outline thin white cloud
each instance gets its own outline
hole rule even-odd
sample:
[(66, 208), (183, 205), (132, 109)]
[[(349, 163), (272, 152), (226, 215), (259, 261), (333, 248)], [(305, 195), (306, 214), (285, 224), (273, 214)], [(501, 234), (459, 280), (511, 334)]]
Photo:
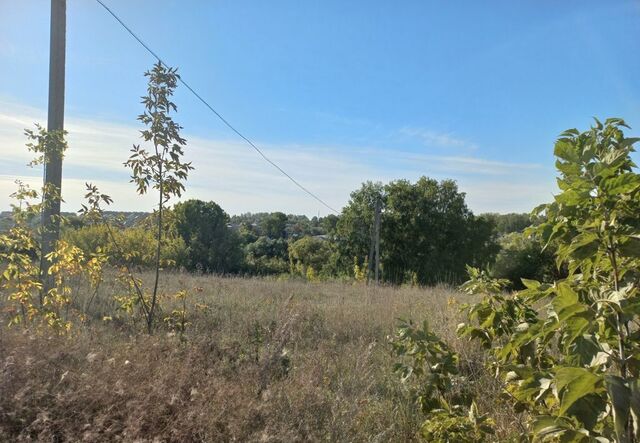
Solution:
[(467, 204), (477, 213), (490, 212), (506, 213), (511, 212), (529, 212), (539, 204), (552, 201), (553, 195), (556, 191), (554, 180), (550, 178), (541, 177), (536, 180), (529, 177), (521, 180), (510, 179), (504, 180), (481, 181), (465, 178), (459, 179), (458, 184), (461, 190), (465, 191)]
[(457, 137), (450, 133), (444, 133), (422, 128), (406, 127), (399, 131), (401, 135), (419, 139), (426, 147), (433, 148), (472, 152), (477, 150), (478, 146), (476, 144), (464, 139)]
[[(388, 181), (400, 178), (417, 179), (421, 174), (439, 179), (450, 178), (457, 180), (461, 190), (466, 192), (470, 206), (475, 212), (528, 210), (539, 202), (548, 200), (553, 179), (537, 164), (498, 162), (468, 155), (422, 155), (400, 150), (367, 147), (260, 144), (269, 157), (338, 211), (348, 202), (350, 192), (368, 180)], [(237, 213), (280, 210), (288, 213), (325, 214), (329, 211), (295, 186), (245, 144), (236, 140), (217, 140), (191, 136), (185, 133), (188, 142), (185, 156), (196, 168), (190, 174), (184, 198), (197, 198), (216, 201), (231, 214)], [(79, 209), (84, 193), (84, 182), (92, 181), (115, 200), (114, 209), (151, 211), (156, 200), (150, 196), (138, 197), (134, 186), (128, 182), (129, 172), (123, 165), (133, 143), (139, 143), (139, 126), (70, 117), (67, 121), (69, 149), (65, 158), (63, 181), (64, 210), (73, 211)], [(45, 113), (41, 110), (0, 101), (0, 210), (8, 209), (10, 202), (8, 196), (15, 190), (14, 179), (20, 178), (36, 187), (41, 184), (41, 170), (20, 167), (32, 158), (24, 146), (24, 128), (32, 127), (34, 121), (45, 122)], [(440, 138), (441, 145), (462, 146), (456, 138)]]
[(512, 175), (516, 172), (537, 171), (543, 169), (542, 165), (533, 163), (525, 163), (503, 162), (463, 156), (440, 156), (418, 155), (411, 155), (406, 158), (412, 161), (416, 161), (431, 165), (437, 172), (449, 172), (459, 174), (492, 175)]

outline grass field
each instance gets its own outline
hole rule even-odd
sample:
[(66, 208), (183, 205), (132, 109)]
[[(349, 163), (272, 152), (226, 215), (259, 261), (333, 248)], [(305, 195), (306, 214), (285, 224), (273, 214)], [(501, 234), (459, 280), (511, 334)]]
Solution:
[(314, 441), (412, 441), (422, 417), (413, 406), (406, 387), (392, 371), (394, 360), (387, 341), (399, 318), (428, 319), (432, 329), (461, 354), (463, 366), (472, 376), (473, 390), (481, 393), (480, 410), (491, 411), (496, 420), (499, 440), (518, 433), (519, 417), (501, 404), (495, 380), (483, 369), (482, 352), (469, 343), (455, 337), (459, 305), (467, 296), (446, 288), (376, 287), (335, 282), (310, 282), (163, 274), (164, 294), (191, 287), (187, 305), (189, 326), (183, 339), (162, 329), (151, 337), (141, 332), (144, 328), (115, 320), (104, 322), (102, 317), (114, 314), (113, 294), (119, 289), (106, 283), (90, 307), (91, 320), (76, 326), (68, 338), (16, 327), (0, 329), (0, 441), (248, 441), (271, 442)]

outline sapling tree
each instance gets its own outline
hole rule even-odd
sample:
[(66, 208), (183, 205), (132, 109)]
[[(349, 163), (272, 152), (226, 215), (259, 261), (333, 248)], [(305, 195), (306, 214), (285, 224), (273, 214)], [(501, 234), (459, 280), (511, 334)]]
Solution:
[[(65, 139), (67, 132), (63, 130), (47, 130), (36, 122), (34, 130), (26, 128), (24, 132), (29, 141), (26, 145), (29, 150), (37, 155), (27, 165), (31, 167), (50, 164), (55, 159), (62, 159), (68, 146)], [(41, 250), (50, 252), (55, 249), (61, 220), (59, 213), (59, 208), (62, 201), (60, 188), (52, 183), (45, 183), (42, 189), (42, 201), (39, 209), (42, 215), (41, 232), (39, 232), (42, 241)], [(40, 305), (44, 304), (46, 293), (52, 288), (53, 282), (48, 270), (52, 263), (46, 254), (41, 254), (40, 261), (41, 280), (43, 284), (39, 299)]]
[(150, 151), (138, 144), (133, 146), (131, 156), (124, 164), (132, 170), (131, 181), (136, 184), (137, 192), (141, 195), (146, 194), (150, 188), (156, 191), (158, 196), (156, 226), (155, 279), (147, 319), (148, 333), (152, 332), (155, 311), (157, 303), (160, 268), (160, 255), (163, 236), (163, 209), (172, 196), (180, 196), (185, 188), (183, 183), (187, 178), (189, 171), (193, 169), (190, 162), (183, 162), (184, 147), (187, 141), (180, 136), (180, 126), (171, 118), (171, 113), (178, 111), (171, 99), (179, 79), (177, 70), (158, 62), (145, 75), (148, 79), (147, 95), (141, 98), (145, 109), (138, 118), (146, 127), (141, 133), (141, 138), (151, 146)]
[[(13, 227), (0, 234), (0, 260), (3, 264), (3, 271), (0, 277), (0, 291), (8, 303), (7, 312), (11, 313), (9, 325), (19, 323), (37, 325), (43, 324), (60, 332), (66, 332), (71, 329), (70, 312), (72, 301), (72, 290), (68, 283), (70, 276), (86, 275), (92, 288), (96, 290), (101, 278), (103, 260), (96, 254), (87, 256), (78, 248), (62, 240), (56, 241), (51, 252), (43, 254), (41, 245), (38, 239), (40, 231), (32, 226), (44, 209), (61, 200), (59, 189), (54, 186), (44, 186), (40, 193), (17, 180), (18, 190), (10, 196), (18, 202), (12, 205)], [(35, 130), (25, 130), (25, 134), (28, 138), (27, 148), (37, 155), (28, 165), (34, 166), (46, 163), (52, 155), (61, 157), (67, 147), (63, 131), (48, 131), (36, 123)], [(47, 265), (40, 269), (36, 264), (39, 257)], [(55, 223), (61, 223), (61, 218), (56, 218)], [(45, 219), (43, 225), (49, 225)]]
[(499, 293), (499, 285), (487, 285), (479, 272), (471, 272), (472, 280), (463, 288), (469, 292), (483, 292), (485, 296), (481, 302), (469, 308), (469, 323), (461, 325), (460, 333), (479, 340), (492, 351), (494, 365), (506, 384), (506, 391), (515, 401), (516, 409), (527, 411), (530, 418), (530, 431), (535, 441), (589, 442), (638, 442), (640, 432), (640, 176), (630, 155), (638, 138), (626, 138), (621, 128), (628, 127), (621, 119), (608, 119), (604, 124), (599, 121), (588, 131), (569, 130), (562, 134), (555, 146), (556, 166), (560, 173), (558, 180), (560, 191), (551, 203), (536, 208), (533, 213), (545, 220), (527, 232), (556, 247), (557, 264), (567, 267), (569, 276), (550, 285), (523, 279), (526, 289), (508, 298)]

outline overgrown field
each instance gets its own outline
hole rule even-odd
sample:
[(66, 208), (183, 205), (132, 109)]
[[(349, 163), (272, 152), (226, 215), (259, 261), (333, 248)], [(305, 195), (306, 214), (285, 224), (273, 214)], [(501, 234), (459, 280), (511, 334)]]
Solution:
[[(0, 441), (259, 441), (263, 442), (320, 441), (412, 441), (423, 419), (408, 393), (408, 387), (392, 372), (395, 360), (388, 342), (399, 318), (429, 320), (431, 328), (458, 351), (472, 384), (467, 387), (478, 394), (480, 411), (491, 412), (497, 423), (498, 438), (519, 433), (519, 417), (500, 402), (498, 385), (483, 367), (483, 356), (474, 344), (456, 337), (459, 304), (472, 297), (446, 288), (376, 287), (350, 283), (286, 281), (166, 274), (162, 293), (174, 293), (181, 288), (191, 288), (187, 297), (187, 323), (185, 336), (160, 331), (151, 336), (141, 333), (142, 326), (118, 320), (112, 295), (119, 290), (111, 277), (90, 305), (86, 324), (76, 324), (70, 336), (56, 336), (53, 332), (28, 330), (18, 326), (0, 329)], [(78, 288), (75, 305), (87, 307), (83, 289)]]

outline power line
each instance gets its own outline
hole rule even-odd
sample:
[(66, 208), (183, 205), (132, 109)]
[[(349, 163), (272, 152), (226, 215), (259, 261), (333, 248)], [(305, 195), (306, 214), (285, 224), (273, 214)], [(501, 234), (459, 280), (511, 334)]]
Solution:
[[(230, 123), (217, 111), (199, 94), (186, 82), (180, 77), (178, 77), (179, 82), (181, 83), (221, 121), (230, 129), (248, 144), (266, 161), (274, 167), (298, 187), (334, 213), (340, 213), (327, 204), (319, 197), (305, 187), (285, 171), (277, 164), (266, 156), (263, 151), (259, 148), (248, 138), (244, 135)], [(166, 67), (169, 67), (148, 45), (107, 6), (100, 0), (96, 0), (111, 16), (117, 20), (120, 25), (160, 63)]]

